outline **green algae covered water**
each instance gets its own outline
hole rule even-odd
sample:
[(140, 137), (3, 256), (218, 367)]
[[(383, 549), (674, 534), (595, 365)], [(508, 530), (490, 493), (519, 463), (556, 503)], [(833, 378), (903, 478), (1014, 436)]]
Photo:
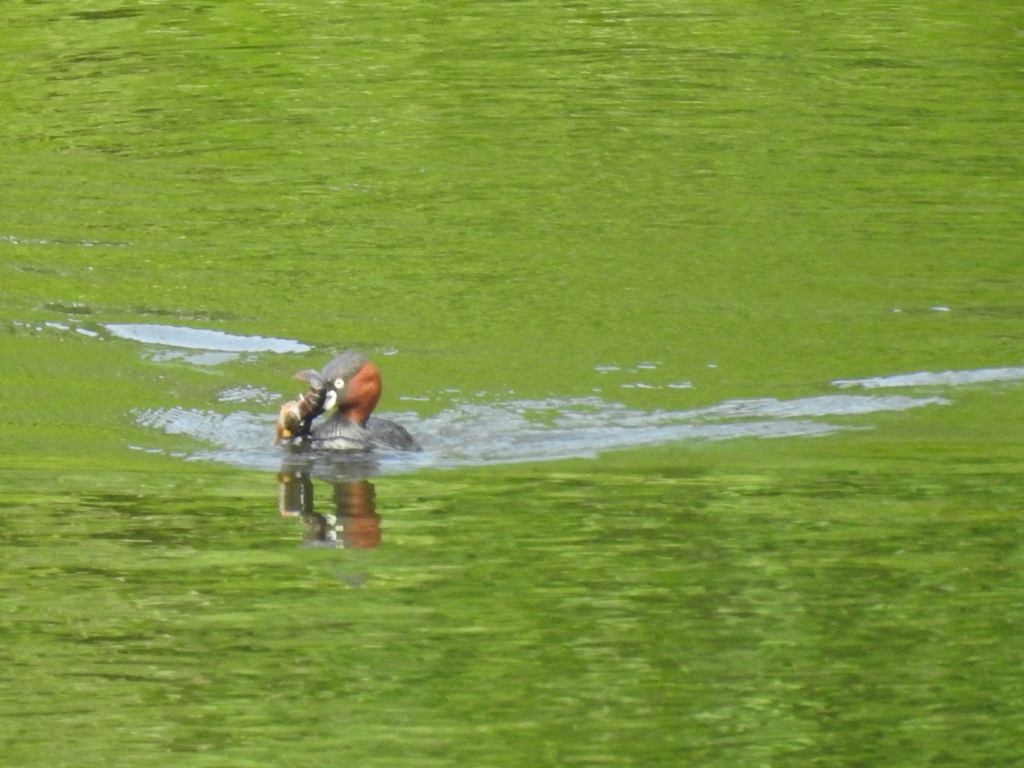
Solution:
[[(1024, 13), (1015, 3), (613, 3), (11, 2), (0, 7), (0, 392), (0, 764), (15, 766), (591, 766), (984, 766), (1022, 763), (1022, 563), (1022, 119)], [(290, 375), (355, 346), (377, 361), (386, 382), (381, 407), (418, 434), (427, 451), (349, 467), (298, 465), (269, 445), (276, 408), (300, 389)]]

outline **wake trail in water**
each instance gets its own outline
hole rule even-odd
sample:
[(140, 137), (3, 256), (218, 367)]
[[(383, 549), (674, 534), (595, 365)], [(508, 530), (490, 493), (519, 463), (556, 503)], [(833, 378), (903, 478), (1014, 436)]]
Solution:
[[(381, 453), (378, 461), (380, 473), (409, 471), (421, 467), (454, 467), (596, 456), (599, 452), (692, 440), (722, 440), (746, 437), (771, 438), (820, 436), (863, 427), (835, 424), (817, 419), (896, 411), (951, 402), (943, 397), (914, 397), (903, 395), (851, 395), (839, 394), (784, 400), (765, 398), (726, 401), (709, 407), (679, 411), (641, 411), (595, 397), (516, 400), (493, 403), (457, 404), (427, 419), (410, 412), (381, 414), (409, 428), (425, 448), (422, 454)], [(245, 468), (272, 470), (279, 468), (287, 452), (271, 446), (275, 415), (238, 411), (224, 415), (213, 411), (174, 407), (136, 412), (137, 423), (175, 435), (187, 435), (215, 446), (186, 455), (190, 459), (222, 462)]]

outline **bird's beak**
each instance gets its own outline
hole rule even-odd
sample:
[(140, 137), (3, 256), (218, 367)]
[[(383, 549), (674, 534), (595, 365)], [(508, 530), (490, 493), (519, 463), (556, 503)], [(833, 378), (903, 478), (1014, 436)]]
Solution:
[(324, 414), (325, 413), (333, 412), (337, 406), (337, 400), (338, 398), (337, 393), (333, 388), (327, 392), (324, 402), (323, 407)]

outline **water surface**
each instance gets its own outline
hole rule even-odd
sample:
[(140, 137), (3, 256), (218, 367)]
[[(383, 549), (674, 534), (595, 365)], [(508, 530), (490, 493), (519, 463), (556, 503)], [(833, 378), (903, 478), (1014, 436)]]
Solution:
[[(372, 766), (969, 766), (1021, 764), (1020, 608), (1022, 221), (1020, 4), (995, 0), (963, 10), (940, 3), (685, 4), (638, 0), (615, 3), (235, 2), (203, 3), (5, 2), (0, 60), (0, 507), (0, 763), (22, 766), (268, 766), (333, 763)], [(269, 444), (274, 411), (300, 387), (290, 376), (351, 347), (366, 351), (385, 373), (382, 407), (418, 433), (428, 450), (420, 457), (381, 456), (367, 467), (296, 465)]]

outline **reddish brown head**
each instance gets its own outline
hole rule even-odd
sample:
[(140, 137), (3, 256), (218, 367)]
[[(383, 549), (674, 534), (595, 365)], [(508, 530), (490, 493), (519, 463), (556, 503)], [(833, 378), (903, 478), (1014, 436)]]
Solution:
[(328, 410), (336, 406), (339, 413), (354, 422), (364, 425), (379, 400), (382, 389), (380, 374), (376, 366), (360, 353), (350, 350), (338, 356), (325, 365), (321, 374), (328, 388), (324, 407)]

